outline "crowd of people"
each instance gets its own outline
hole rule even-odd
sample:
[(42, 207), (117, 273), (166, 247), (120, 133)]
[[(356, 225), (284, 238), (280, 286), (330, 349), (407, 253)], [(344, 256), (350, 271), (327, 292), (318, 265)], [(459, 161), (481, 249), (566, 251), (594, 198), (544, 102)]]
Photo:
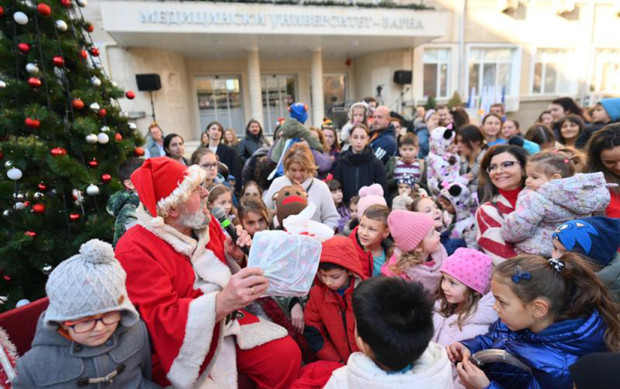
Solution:
[[(201, 137), (201, 146), (185, 159), (183, 138), (154, 124), (148, 129), (147, 159), (129, 158), (118, 172), (125, 189), (110, 198), (107, 210), (116, 217), (114, 245), (92, 240), (51, 273), (46, 288), (51, 304), (40, 320), (32, 350), (18, 361), (14, 388), (85, 386), (99, 382), (122, 388), (345, 388), (370, 387), (479, 388), (610, 388), (617, 384), (620, 354), (620, 99), (605, 99), (586, 110), (569, 97), (556, 99), (525, 131), (516, 120), (507, 118), (502, 104), (494, 104), (478, 125), (471, 122), (465, 109), (440, 106), (430, 111), (418, 106), (412, 121), (367, 98), (351, 106), (347, 123), (340, 129), (326, 118), (321, 127), (306, 126), (308, 107), (302, 103), (291, 104), (289, 118), (282, 120), (269, 140), (257, 120), (248, 121), (243, 139), (217, 122), (209, 123)], [(269, 283), (262, 269), (247, 267), (247, 250), (257, 232), (285, 229), (287, 219), (313, 204), (312, 219), (332, 229), (335, 235), (323, 242), (314, 284), (305, 297), (264, 296)]]

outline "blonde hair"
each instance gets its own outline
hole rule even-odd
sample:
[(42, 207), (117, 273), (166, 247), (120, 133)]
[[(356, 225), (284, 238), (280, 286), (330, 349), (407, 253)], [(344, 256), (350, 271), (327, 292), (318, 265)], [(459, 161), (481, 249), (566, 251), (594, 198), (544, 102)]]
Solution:
[(483, 296), (469, 287), (466, 287), (466, 292), (465, 299), (462, 304), (453, 304), (448, 302), (445, 296), (444, 290), (440, 287), (438, 292), (440, 304), (437, 310), (437, 313), (446, 318), (458, 313), (458, 316), (455, 324), (457, 325), (459, 330), (461, 330), (465, 320), (469, 317), (472, 316), (477, 309), (478, 303)]
[[(235, 130), (231, 128), (227, 128), (224, 132), (222, 143), (229, 146), (234, 147), (238, 144), (238, 138), (237, 138)], [(233, 138), (232, 142), (228, 142), (226, 138), (226, 136), (228, 133), (232, 133)]]
[(568, 152), (564, 152), (559, 150), (551, 150), (547, 151), (543, 151), (532, 156), (527, 163), (533, 165), (538, 164), (542, 169), (544, 173), (548, 178), (558, 173), (562, 178), (572, 177), (576, 172), (576, 168), (577, 164), (585, 165), (581, 154), (574, 153), (574, 155)]
[(317, 167), (314, 161), (314, 157), (309, 147), (304, 144), (296, 143), (290, 147), (290, 149), (286, 152), (283, 163), (284, 170), (286, 173), (289, 169), (291, 164), (296, 163), (298, 164), (308, 172), (308, 175), (314, 177), (317, 171)]
[(398, 249), (393, 250), (397, 260), (394, 264), (389, 266), (390, 270), (395, 274), (402, 274), (407, 268), (422, 264), (424, 261), (420, 252), (415, 250), (420, 247), (421, 247), (422, 243), (413, 250), (408, 252), (402, 252)]
[(317, 137), (323, 148), (323, 151), (328, 152), (330, 152), (330, 147), (327, 146), (324, 135), (321, 129), (317, 127), (309, 127), (309, 130), (317, 135)]

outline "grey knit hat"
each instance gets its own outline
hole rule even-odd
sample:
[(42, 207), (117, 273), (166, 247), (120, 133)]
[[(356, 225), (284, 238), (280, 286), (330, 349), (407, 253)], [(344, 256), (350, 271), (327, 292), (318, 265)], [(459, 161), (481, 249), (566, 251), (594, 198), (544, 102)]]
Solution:
[(61, 322), (75, 320), (85, 317), (119, 310), (123, 312), (121, 324), (127, 328), (133, 325), (139, 320), (139, 315), (128, 297), (125, 284), (126, 274), (114, 256), (114, 252), (111, 245), (96, 238), (85, 243), (80, 247), (79, 254), (75, 255), (59, 264), (51, 273), (46, 284), (46, 292), (49, 298), (49, 306), (45, 314), (44, 321), (45, 326), (51, 329), (56, 329)]

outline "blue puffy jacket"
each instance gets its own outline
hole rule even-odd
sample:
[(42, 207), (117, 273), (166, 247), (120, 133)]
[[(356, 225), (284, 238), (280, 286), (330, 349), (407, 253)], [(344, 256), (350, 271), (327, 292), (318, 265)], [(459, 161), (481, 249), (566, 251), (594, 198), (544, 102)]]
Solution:
[(390, 157), (396, 155), (397, 149), (397, 144), (394, 127), (391, 124), (388, 128), (380, 132), (376, 138), (371, 141), (369, 145), (375, 154), (376, 157), (383, 162), (384, 166), (386, 164)]
[(499, 320), (491, 325), (487, 334), (460, 342), (473, 353), (486, 349), (503, 349), (531, 367), (533, 374), (527, 375), (512, 369), (507, 364), (493, 364), (484, 370), (492, 384), (486, 389), (506, 389), (510, 388), (529, 389), (572, 389), (573, 385), (568, 368), (581, 357), (590, 353), (608, 351), (604, 342), (605, 323), (596, 310), (590, 316), (558, 322), (537, 333), (526, 330), (516, 332), (512, 331)]

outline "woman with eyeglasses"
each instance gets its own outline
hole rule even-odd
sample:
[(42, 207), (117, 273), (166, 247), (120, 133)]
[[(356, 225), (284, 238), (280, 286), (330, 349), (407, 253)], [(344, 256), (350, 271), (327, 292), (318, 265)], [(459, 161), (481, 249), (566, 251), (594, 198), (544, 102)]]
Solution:
[(204, 169), (206, 173), (206, 177), (203, 186), (206, 188), (215, 181), (223, 182), (224, 178), (218, 179), (218, 171), (219, 161), (218, 157), (215, 152), (208, 148), (198, 148), (193, 152), (191, 156), (190, 161), (192, 165), (197, 165)]
[(501, 233), (501, 229), (505, 221), (505, 216), (514, 211), (519, 193), (525, 187), (527, 154), (524, 149), (518, 146), (505, 144), (491, 147), (485, 154), (480, 165), (478, 184), (478, 192), (482, 199), (482, 203), (476, 213), (476, 240), (481, 249), (492, 258), (493, 262), (497, 265), (505, 260), (516, 256), (513, 244), (503, 240)]

